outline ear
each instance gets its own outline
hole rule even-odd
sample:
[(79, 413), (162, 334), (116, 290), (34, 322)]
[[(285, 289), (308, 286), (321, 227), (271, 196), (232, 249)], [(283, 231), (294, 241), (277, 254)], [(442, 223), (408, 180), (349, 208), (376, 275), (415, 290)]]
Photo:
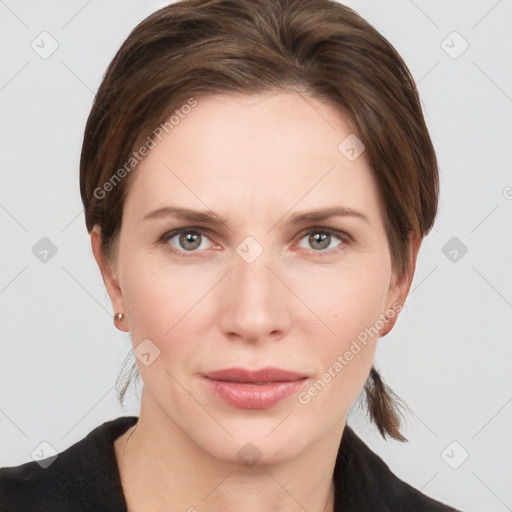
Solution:
[(380, 332), (380, 337), (384, 336), (390, 332), (394, 326), (398, 318), (399, 313), (403, 307), (410, 289), (414, 275), (418, 253), (422, 241), (422, 237), (418, 232), (411, 234), (409, 245), (409, 265), (406, 273), (398, 279), (394, 274), (388, 291), (385, 314), (389, 311), (385, 325)]
[[(101, 244), (102, 238), (101, 229), (99, 225), (94, 225), (94, 226), (90, 233), (92, 250), (96, 261), (100, 270), (103, 280), (110, 298), (114, 314), (119, 313), (124, 313), (126, 309), (122, 293), (116, 274), (116, 269), (111, 267), (111, 266), (107, 261)], [(124, 319), (116, 322), (116, 327), (126, 332), (130, 330), (125, 326), (126, 318), (125, 316)]]

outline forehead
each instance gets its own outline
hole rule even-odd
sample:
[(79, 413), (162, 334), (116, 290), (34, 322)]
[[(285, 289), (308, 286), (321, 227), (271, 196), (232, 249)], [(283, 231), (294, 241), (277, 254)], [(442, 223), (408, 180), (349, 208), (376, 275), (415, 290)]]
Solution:
[[(227, 94), (198, 97), (195, 107), (178, 113), (159, 139), (154, 138), (155, 144), (137, 168), (126, 201), (125, 208), (136, 211), (138, 217), (157, 204), (164, 206), (169, 203), (186, 202), (186, 206), (204, 209), (206, 205), (217, 213), (234, 208), (249, 214), (271, 212), (272, 218), (293, 208), (302, 209), (321, 206), (326, 204), (365, 209), (369, 216), (379, 216), (381, 204), (376, 183), (363, 153), (357, 158), (353, 158), (361, 149), (351, 121), (336, 108), (317, 99), (292, 92), (275, 91), (256, 95)], [(353, 153), (347, 153), (347, 149), (354, 149)]]

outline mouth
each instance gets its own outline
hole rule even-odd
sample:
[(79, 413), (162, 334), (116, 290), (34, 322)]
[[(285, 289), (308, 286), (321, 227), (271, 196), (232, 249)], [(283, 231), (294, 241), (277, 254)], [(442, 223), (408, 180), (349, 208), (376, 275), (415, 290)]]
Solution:
[(286, 399), (297, 392), (308, 378), (306, 375), (278, 368), (265, 368), (257, 370), (248, 370), (240, 368), (230, 368), (207, 373), (203, 375), (205, 383), (214, 394), (229, 405), (244, 409), (267, 409)]
[(258, 384), (269, 384), (275, 382), (291, 382), (306, 378), (306, 375), (304, 375), (286, 370), (277, 368), (265, 368), (257, 370), (248, 370), (240, 368), (231, 368), (210, 372), (204, 375), (205, 377), (212, 380), (230, 382)]

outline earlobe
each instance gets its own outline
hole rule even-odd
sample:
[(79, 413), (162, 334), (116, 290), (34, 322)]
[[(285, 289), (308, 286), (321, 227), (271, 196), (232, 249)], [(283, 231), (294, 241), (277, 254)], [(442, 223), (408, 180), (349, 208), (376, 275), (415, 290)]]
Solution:
[(125, 319), (124, 311), (126, 310), (121, 288), (118, 279), (115, 275), (115, 269), (112, 268), (105, 256), (102, 246), (101, 226), (95, 225), (90, 233), (91, 239), (91, 245), (94, 257), (100, 270), (102, 277), (104, 283), (110, 298), (114, 314), (123, 313), (123, 318), (115, 324), (119, 329), (128, 332), (129, 330), (122, 325), (122, 320)]

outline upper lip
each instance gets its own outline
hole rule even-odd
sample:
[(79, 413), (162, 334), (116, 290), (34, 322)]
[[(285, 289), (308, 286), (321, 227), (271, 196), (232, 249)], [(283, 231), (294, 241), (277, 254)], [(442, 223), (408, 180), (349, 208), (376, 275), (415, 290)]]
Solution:
[(251, 370), (240, 368), (231, 368), (214, 371), (204, 374), (204, 377), (212, 380), (245, 383), (278, 382), (286, 382), (300, 380), (306, 378), (305, 375), (282, 369), (269, 367), (256, 370)]

